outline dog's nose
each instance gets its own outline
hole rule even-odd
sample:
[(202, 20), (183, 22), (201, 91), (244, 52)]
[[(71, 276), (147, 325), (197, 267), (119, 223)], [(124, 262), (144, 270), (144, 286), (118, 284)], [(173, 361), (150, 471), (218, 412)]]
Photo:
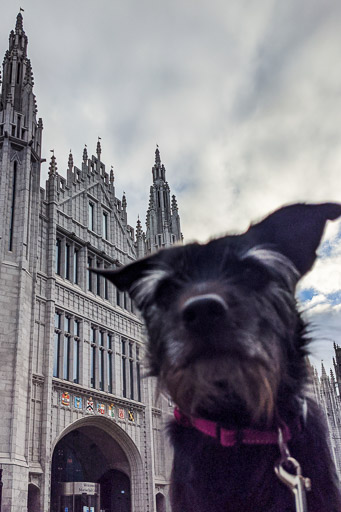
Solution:
[(185, 323), (188, 328), (199, 331), (206, 330), (212, 327), (213, 324), (222, 320), (226, 315), (228, 307), (223, 298), (217, 294), (211, 293), (213, 294), (206, 294), (192, 297), (186, 300), (182, 309), (182, 316)]

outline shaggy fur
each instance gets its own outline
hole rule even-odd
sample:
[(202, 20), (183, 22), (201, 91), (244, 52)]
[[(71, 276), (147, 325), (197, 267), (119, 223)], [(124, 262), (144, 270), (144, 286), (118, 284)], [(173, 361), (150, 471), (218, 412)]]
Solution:
[[(150, 374), (158, 377), (160, 385), (184, 414), (216, 421), (224, 428), (241, 429), (251, 427), (260, 430), (275, 430), (284, 422), (291, 430), (290, 453), (301, 463), (303, 475), (311, 478), (312, 490), (307, 496), (309, 512), (341, 512), (340, 490), (327, 443), (324, 422), (316, 405), (308, 396), (307, 329), (297, 309), (295, 298), (295, 289), (298, 281), (313, 265), (326, 221), (338, 218), (341, 214), (341, 204), (326, 203), (319, 205), (296, 204), (278, 210), (240, 235), (231, 235), (211, 241), (205, 245), (195, 244), (173, 247), (114, 271), (100, 271), (120, 289), (128, 291), (141, 311), (146, 323), (149, 338), (148, 351)], [(171, 496), (173, 512), (294, 512), (294, 498), (289, 490), (275, 475), (274, 466), (280, 455), (277, 445), (250, 446), (239, 443), (233, 447), (222, 447), (218, 441), (192, 428), (173, 422), (169, 428), (174, 450)], [(308, 416), (303, 415), (302, 405), (308, 403)]]

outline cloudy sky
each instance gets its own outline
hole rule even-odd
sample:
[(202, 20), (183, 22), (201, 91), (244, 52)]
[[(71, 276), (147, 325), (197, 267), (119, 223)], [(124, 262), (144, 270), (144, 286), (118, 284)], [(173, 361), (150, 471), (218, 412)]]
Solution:
[[(49, 150), (54, 148), (60, 174), (65, 174), (69, 150), (73, 151), (75, 164), (80, 165), (84, 144), (94, 154), (98, 135), (102, 138), (102, 158), (108, 169), (114, 165), (117, 194), (127, 193), (129, 222), (135, 226), (138, 213), (144, 220), (156, 142), (159, 146), (172, 191), (177, 195), (185, 240), (204, 239), (228, 231), (243, 231), (252, 220), (258, 219), (282, 204), (298, 201), (341, 201), (341, 185), (339, 177), (341, 169), (341, 4), (339, 0), (146, 0), (20, 0), (21, 3), (3, 2), (0, 21), (0, 54), (4, 54), (20, 5), (24, 10), (24, 27), (29, 39), (29, 56), (32, 61), (39, 114), (44, 122), (43, 156), (50, 158)], [(320, 339), (317, 355), (330, 364), (332, 339), (341, 344), (341, 263), (340, 224), (332, 223), (328, 230), (318, 263), (302, 284), (300, 297)], [(46, 178), (48, 164), (44, 164), (42, 177)]]

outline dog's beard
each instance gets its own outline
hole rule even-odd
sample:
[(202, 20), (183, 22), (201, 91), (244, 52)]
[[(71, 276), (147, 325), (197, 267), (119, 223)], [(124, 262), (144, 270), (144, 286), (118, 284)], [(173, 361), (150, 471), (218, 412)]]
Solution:
[(199, 415), (200, 411), (204, 411), (221, 414), (225, 412), (228, 417), (230, 410), (238, 408), (246, 411), (251, 424), (260, 424), (271, 425), (274, 416), (276, 399), (280, 376), (279, 369), (274, 366), (273, 361), (268, 363), (256, 360), (238, 360), (228, 359), (224, 360), (216, 358), (207, 360), (200, 359), (184, 368), (167, 368), (161, 374), (161, 386), (166, 388), (172, 399), (181, 410), (192, 415)]

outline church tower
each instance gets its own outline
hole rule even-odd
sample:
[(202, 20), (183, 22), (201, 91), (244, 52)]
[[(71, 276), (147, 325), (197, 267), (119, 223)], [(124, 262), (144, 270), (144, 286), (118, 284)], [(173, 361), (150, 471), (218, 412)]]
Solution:
[(37, 257), (37, 237), (39, 213), (41, 149), (42, 121), (36, 117), (37, 111), (33, 87), (33, 77), (30, 61), (27, 56), (28, 40), (23, 27), (23, 18), (20, 12), (16, 20), (15, 30), (11, 31), (9, 38), (9, 47), (4, 56), (0, 104), (0, 287), (0, 370), (2, 391), (1, 408), (0, 445), (0, 466), (2, 470), (3, 489), (2, 504), (4, 510), (15, 510), (22, 512), (27, 508), (29, 411), (31, 364), (31, 344), (33, 327), (33, 299)]
[(166, 170), (161, 161), (160, 153), (158, 145), (155, 152), (155, 163), (152, 169), (153, 183), (150, 189), (150, 196), (146, 219), (146, 247), (147, 253), (152, 253), (161, 248), (169, 247), (177, 242), (181, 242), (183, 239), (180, 227), (180, 218), (176, 199), (175, 195), (170, 196), (170, 188), (166, 179)]

